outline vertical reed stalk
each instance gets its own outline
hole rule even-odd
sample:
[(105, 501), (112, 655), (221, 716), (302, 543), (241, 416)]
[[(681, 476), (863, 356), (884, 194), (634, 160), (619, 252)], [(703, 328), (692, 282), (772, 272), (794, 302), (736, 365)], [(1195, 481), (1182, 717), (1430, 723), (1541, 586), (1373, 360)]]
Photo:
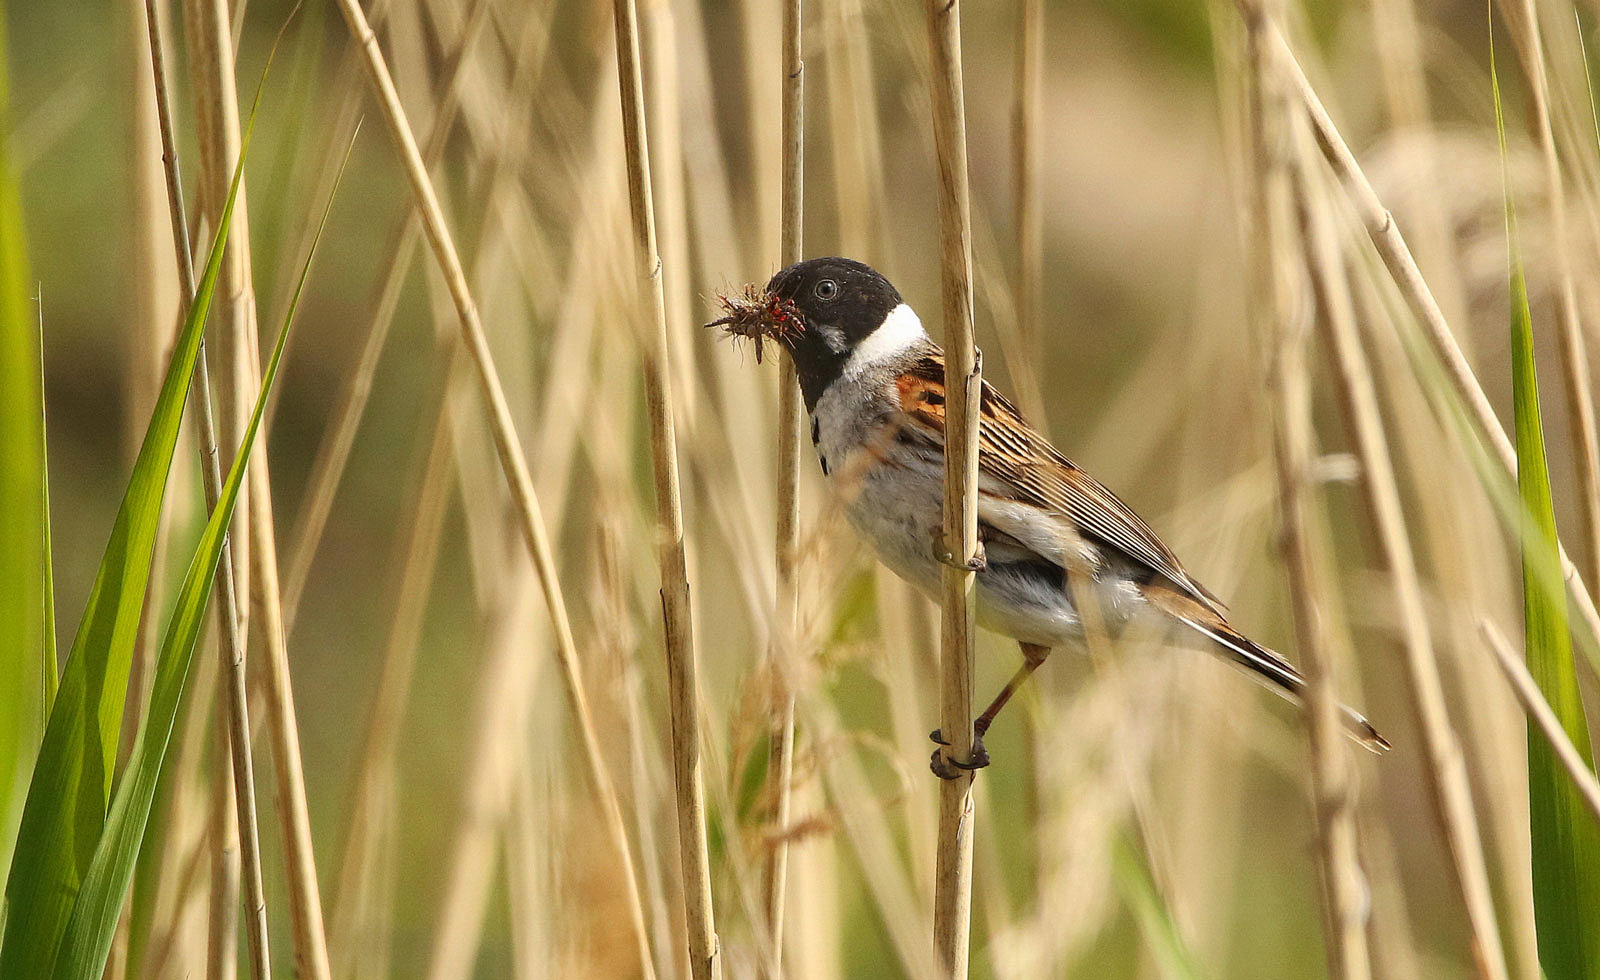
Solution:
[(1545, 176), (1558, 290), (1558, 320), (1560, 324), (1560, 346), (1574, 466), (1588, 562), (1586, 568), (1591, 588), (1600, 583), (1600, 446), (1585, 341), (1579, 319), (1573, 260), (1574, 243), (1568, 232), (1566, 196), (1551, 120), (1549, 82), (1536, 5), (1532, 0), (1523, 0), (1521, 17), (1507, 17), (1509, 25), (1523, 34), (1520, 45), (1529, 79), (1535, 137), (1539, 146)]
[(1358, 862), (1349, 770), (1319, 599), (1327, 589), (1310, 552), (1308, 521), (1316, 507), (1309, 474), (1314, 454), (1306, 354), (1308, 326), (1302, 294), (1305, 271), (1313, 273), (1316, 321), (1330, 317), (1328, 276), (1338, 268), (1337, 242), (1315, 220), (1304, 164), (1299, 155), (1301, 119), (1288, 111), (1283, 85), (1259, 29), (1250, 31), (1251, 103), (1257, 259), (1261, 308), (1274, 327), (1267, 381), (1275, 408), (1274, 447), (1282, 522), (1282, 546), (1289, 577), (1297, 645), (1307, 681), (1312, 784), (1324, 889), (1330, 974), (1342, 980), (1370, 980), (1372, 973), (1365, 933), (1365, 881)]
[[(1264, 25), (1279, 52), (1278, 59), (1287, 74), (1294, 94), (1304, 104), (1322, 153), (1337, 176), (1395, 284), (1417, 320), (1480, 436), (1486, 440), (1508, 474), (1516, 474), (1515, 450), (1472, 369), (1394, 219), (1372, 187), (1307, 78), (1286, 39), (1276, 25)], [(1563, 575), (1575, 605), (1592, 636), (1600, 637), (1600, 613), (1581, 574), (1559, 541)]]
[(441, 207), (376, 38), (357, 0), (338, 0), (354, 42), (359, 46), (384, 119), (395, 141), (422, 215), (424, 231), (438, 263), (457, 313), (466, 348), (489, 413), (489, 425), (496, 452), (512, 496), (520, 530), (526, 544), (554, 627), (557, 657), (569, 702), (579, 729), (586, 766), (610, 840), (623, 871), (631, 922), (645, 976), (654, 975), (632, 854), (614, 784), (606, 770), (579, 667), (577, 651), (546, 526), (475, 301)]
[[(1040, 313), (1042, 297), (1043, 236), (1039, 176), (1044, 0), (1022, 0), (1020, 29), (1017, 37), (1015, 89), (1012, 124), (1012, 167), (1015, 247), (1017, 264), (1013, 287), (1013, 304), (1023, 363), (1037, 364), (1040, 353)], [(1021, 406), (1036, 426), (1045, 425), (1044, 407), (1037, 371), (1013, 371)]]
[[(1292, 521), (1302, 526), (1285, 539), (1286, 558), (1291, 559), (1291, 575), (1303, 583), (1295, 588), (1297, 633), (1310, 699), (1312, 776), (1318, 814), (1328, 909), (1333, 929), (1328, 945), (1334, 975), (1351, 980), (1369, 980), (1373, 973), (1366, 931), (1370, 901), (1367, 879), (1360, 862), (1355, 807), (1355, 774), (1349, 762), (1329, 646), (1322, 642), (1315, 597), (1326, 589), (1303, 554), (1306, 542), (1300, 498), (1310, 502), (1311, 414), (1303, 344), (1289, 351), (1290, 337), (1285, 336), (1280, 367), (1284, 413), (1282, 432), (1287, 438), (1279, 456), (1286, 529)], [(1365, 372), (1335, 224), (1330, 223), (1320, 185), (1314, 183), (1304, 121), (1297, 115), (1290, 120), (1291, 175), (1300, 237), (1315, 303), (1315, 321), (1338, 358), (1341, 393), (1349, 416), (1355, 417), (1357, 400), (1346, 393), (1363, 383), (1371, 396), (1371, 378)], [(1402, 594), (1403, 615), (1427, 628), (1416, 599), (1412, 569), (1413, 589)], [(1362, 453), (1376, 452), (1363, 435), (1356, 440)], [(1282, 79), (1274, 74), (1273, 84), (1281, 87)], [(1370, 481), (1373, 472), (1363, 467), (1363, 473)]]
[[(796, 662), (799, 655), (797, 569), (799, 538), (798, 492), (802, 415), (794, 361), (782, 356), (778, 381), (776, 556), (776, 607), (769, 639), (772, 711), (769, 739), (768, 778), (773, 800), (772, 827), (777, 836), (768, 853), (763, 878), (764, 908), (771, 944), (769, 976), (774, 980), (782, 976), (784, 916), (792, 800)], [(801, 40), (801, 0), (783, 0), (782, 160), (780, 234), (780, 266), (786, 267), (803, 259), (803, 127), (804, 85)]]
[(218, 980), (235, 980), (237, 975), (240, 892), (240, 868), (238, 818), (232, 795), (234, 781), (224, 705), (227, 693), (222, 670), (215, 680), (214, 715), (209, 721), (212, 735), (210, 801), (208, 816), (208, 843), (211, 853), (206, 961), (206, 976)]
[[(262, 884), (244, 668), (243, 621), (239, 608), (236, 571), (231, 545), (225, 542), (218, 572), (218, 634), (224, 640), (225, 668), (222, 672), (231, 759), (218, 759), (217, 772), (222, 778), (231, 767), (238, 827), (225, 817), (212, 822), (217, 835), (212, 893), (236, 907), (237, 884), (228, 852), (234, 835), (239, 836), (242, 870), (250, 884), (248, 929), (255, 978), (263, 980), (270, 976), (265, 899)], [(173, 238), (180, 279), (180, 313), (187, 310), (194, 296), (195, 283), (166, 83), (164, 54), (155, 0), (145, 2)], [(232, 93), (232, 68), (222, 71), (221, 64), (231, 64), (231, 49), (217, 52), (215, 30), (226, 34), (224, 9), (221, 26), (207, 15), (219, 13), (217, 8), (193, 10), (191, 36), (202, 57), (193, 59), (198, 65), (216, 65), (225, 80), (205, 79), (196, 84), (201, 91), (215, 85), (204, 105), (231, 104), (233, 142), (226, 137), (228, 109), (202, 124), (202, 131), (221, 137), (222, 154), (214, 155), (207, 170), (223, 166), (219, 179), (225, 187), (238, 160), (236, 96)], [(221, 483), (216, 431), (211, 402), (208, 357), (202, 340), (195, 367), (203, 486), (208, 510), (216, 506)], [(213, 907), (213, 969), (231, 973), (235, 908)], [(247, 240), (231, 237), (228, 250), (237, 252), (247, 248)], [(218, 173), (210, 171), (205, 177), (215, 189)], [(236, 310), (249, 305), (236, 295)], [(215, 792), (222, 795), (224, 783), (219, 779)], [(235, 215), (243, 214), (238, 202)]]
[[(947, 563), (943, 571), (941, 657), (941, 731), (949, 745), (940, 751), (947, 761), (971, 759), (975, 568), (978, 561), (977, 516), (978, 435), (981, 392), (981, 363), (974, 336), (970, 209), (958, 0), (927, 0), (927, 21), (931, 55), (931, 102), (939, 187), (942, 297), (948, 402), (942, 553)], [(941, 978), (965, 978), (968, 972), (975, 811), (970, 772), (956, 779), (941, 781), (935, 880), (934, 931), (935, 958)]]
[(721, 959), (714, 924), (699, 739), (698, 693), (672, 403), (664, 293), (653, 211), (636, 12), (634, 0), (614, 0), (615, 38), (636, 267), (647, 305), (647, 329), (641, 331), (640, 342), (653, 460), (661, 585), (682, 874), (691, 974), (697, 980), (721, 977)]
[[(1490, 980), (1505, 980), (1506, 965), (1463, 755), (1449, 719), (1438, 662), (1434, 652), (1407, 532), (1370, 376), (1355, 332), (1354, 319), (1346, 292), (1335, 288), (1319, 298), (1329, 305), (1325, 322), (1338, 365), (1337, 377), (1357, 452), (1362, 462), (1360, 482), (1397, 595), (1414, 710), (1427, 757), (1431, 800), (1448, 844), (1454, 883), (1464, 903), (1479, 975)], [(1325, 153), (1329, 146), (1326, 117), (1278, 30), (1258, 8), (1246, 7), (1246, 17), (1272, 73), (1283, 72), (1294, 96), (1306, 106)], [(1421, 297), (1427, 288), (1402, 242), (1390, 253), (1380, 243), (1379, 252), (1404, 258)], [(1394, 234), (1391, 243), (1400, 240), (1391, 216), (1378, 205), (1383, 227)], [(1427, 302), (1446, 338), (1450, 334), (1429, 293)]]
[[(1432, 135), (1432, 122), (1423, 47), (1414, 0), (1376, 0), (1372, 5), (1373, 33), (1392, 130), (1420, 138)], [(1423, 265), (1429, 266), (1432, 284), (1445, 310), (1458, 317), (1466, 310), (1461, 277), (1457, 265), (1457, 253), (1443, 195), (1424, 195), (1413, 210), (1414, 236)], [(1433, 186), (1439, 177), (1439, 154), (1433, 139), (1417, 138), (1408, 151), (1409, 166), (1421, 186)]]

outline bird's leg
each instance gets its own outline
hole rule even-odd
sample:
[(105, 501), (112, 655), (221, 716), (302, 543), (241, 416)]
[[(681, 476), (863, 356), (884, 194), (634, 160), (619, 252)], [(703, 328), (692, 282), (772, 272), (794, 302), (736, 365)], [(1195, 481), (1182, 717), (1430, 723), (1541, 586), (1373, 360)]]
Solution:
[[(970, 761), (965, 763), (944, 759), (940, 750), (935, 751), (931, 766), (936, 775), (948, 779), (955, 778), (960, 774), (958, 770), (970, 771), (988, 766), (991, 761), (983, 744), (984, 736), (1000, 712), (1022, 685), (1048, 656), (1051, 648), (1039, 645), (1019, 642), (1024, 659), (1024, 663), (974, 722), (973, 729), (974, 733)], [(950, 745), (939, 729), (930, 733), (931, 740), (942, 746)]]

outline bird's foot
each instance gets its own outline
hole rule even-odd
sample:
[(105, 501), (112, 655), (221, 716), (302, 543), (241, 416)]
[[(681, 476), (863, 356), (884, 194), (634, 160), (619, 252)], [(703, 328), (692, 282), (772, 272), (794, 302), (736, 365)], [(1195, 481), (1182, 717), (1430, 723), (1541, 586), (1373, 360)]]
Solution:
[(975, 551), (969, 560), (961, 557), (958, 549), (951, 547), (941, 528), (934, 530), (934, 556), (939, 562), (964, 571), (977, 572), (987, 571), (986, 552), (982, 541), (977, 542)]
[(948, 758), (945, 754), (943, 746), (950, 745), (938, 729), (930, 734), (930, 739), (942, 746), (933, 752), (930, 761), (930, 770), (941, 779), (952, 780), (960, 778), (963, 774), (972, 772), (990, 765), (991, 759), (984, 745), (981, 733), (974, 736), (968, 762), (962, 762)]

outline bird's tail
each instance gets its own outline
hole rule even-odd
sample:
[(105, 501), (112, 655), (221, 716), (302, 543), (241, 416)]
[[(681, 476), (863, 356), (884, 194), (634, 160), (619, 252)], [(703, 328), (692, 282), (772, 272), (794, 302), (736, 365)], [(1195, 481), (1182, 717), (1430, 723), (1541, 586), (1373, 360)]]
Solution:
[[(1189, 629), (1211, 641), (1217, 651), (1233, 662), (1247, 669), (1278, 693), (1297, 703), (1303, 703), (1306, 684), (1299, 670), (1275, 652), (1257, 643), (1235, 630), (1219, 613), (1187, 596), (1164, 586), (1152, 584), (1142, 588), (1145, 598), (1155, 607)], [(1389, 750), (1391, 745), (1364, 716), (1347, 706), (1340, 705), (1347, 734), (1370, 751), (1381, 753)]]

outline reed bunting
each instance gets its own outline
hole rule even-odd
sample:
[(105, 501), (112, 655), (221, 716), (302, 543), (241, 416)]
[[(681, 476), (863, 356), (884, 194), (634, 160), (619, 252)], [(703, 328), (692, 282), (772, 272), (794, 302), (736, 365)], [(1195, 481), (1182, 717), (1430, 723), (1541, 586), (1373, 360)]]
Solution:
[[(1057, 646), (1084, 647), (1086, 630), (1074, 594), (1092, 595), (1105, 629), (1114, 635), (1134, 621), (1155, 624), (1166, 633), (1188, 636), (1250, 671), (1287, 697), (1299, 701), (1306, 685), (1297, 668), (1229, 625), (1218, 599), (1191, 576), (1153, 530), (1113, 493), (1066, 458), (1024, 420), (1016, 408), (985, 381), (981, 394), (978, 520), (982, 559), (976, 571), (977, 622), (1020, 643), (1024, 664), (975, 721), (971, 762), (956, 762), (935, 749), (932, 768), (945, 779), (989, 764), (981, 739), (1016, 690)], [(822, 471), (845, 495), (847, 518), (891, 570), (937, 601), (941, 578), (941, 523), (945, 458), (945, 357), (895, 287), (867, 264), (831, 256), (803, 261), (777, 273), (763, 289), (749, 288), (743, 298), (723, 299), (728, 315), (710, 324), (755, 340), (759, 360), (763, 340), (775, 341), (793, 358)], [(1344, 707), (1343, 719), (1351, 736), (1375, 752), (1390, 745), (1359, 713)]]

